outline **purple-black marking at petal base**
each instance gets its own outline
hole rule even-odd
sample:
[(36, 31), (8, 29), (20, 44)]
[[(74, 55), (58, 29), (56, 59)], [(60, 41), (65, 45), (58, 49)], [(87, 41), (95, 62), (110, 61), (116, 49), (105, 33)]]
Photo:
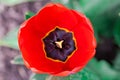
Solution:
[[(68, 57), (68, 55), (69, 57), (76, 48), (75, 45), (75, 41), (73, 40), (73, 36), (72, 32), (67, 32), (64, 30), (57, 28), (56, 29), (49, 33), (43, 40), (45, 47), (44, 47), (46, 54), (46, 56), (55, 60), (59, 60), (65, 62)], [(56, 44), (56, 42), (61, 42), (59, 41), (63, 41), (62, 44), (62, 48), (58, 47)]]

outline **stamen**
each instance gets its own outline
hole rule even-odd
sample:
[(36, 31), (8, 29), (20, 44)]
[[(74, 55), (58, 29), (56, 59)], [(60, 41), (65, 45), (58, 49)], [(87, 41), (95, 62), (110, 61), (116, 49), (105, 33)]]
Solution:
[(56, 41), (55, 43), (58, 48), (62, 49), (62, 43), (65, 41), (62, 40), (60, 41)]

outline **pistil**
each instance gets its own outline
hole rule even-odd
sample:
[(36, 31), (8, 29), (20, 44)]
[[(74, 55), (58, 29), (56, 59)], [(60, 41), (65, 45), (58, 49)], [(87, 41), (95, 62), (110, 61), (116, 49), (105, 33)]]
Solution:
[(62, 40), (60, 41), (56, 41), (55, 43), (58, 48), (62, 49), (62, 45), (64, 41)]

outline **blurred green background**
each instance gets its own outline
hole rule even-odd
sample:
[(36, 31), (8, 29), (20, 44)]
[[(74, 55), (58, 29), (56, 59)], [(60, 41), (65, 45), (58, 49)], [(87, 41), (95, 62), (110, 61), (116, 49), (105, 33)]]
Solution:
[[(28, 80), (30, 77), (30, 80), (36, 80), (40, 77), (42, 76), (42, 80), (47, 75), (42, 75), (34, 74), (23, 66), (22, 58), (21, 58), (17, 43), (17, 32), (20, 25), (24, 20), (30, 17), (34, 14), (43, 6), (47, 3), (50, 2), (58, 2), (63, 4), (72, 9), (74, 9), (83, 13), (88, 17), (93, 25), (95, 34), (97, 41), (97, 46), (95, 58), (93, 58), (83, 70), (75, 75), (68, 76), (67, 78), (64, 78), (64, 80), (79, 80), (77, 79), (84, 80), (120, 80), (120, 0), (0, 0), (0, 80)], [(19, 65), (14, 65), (17, 64)]]

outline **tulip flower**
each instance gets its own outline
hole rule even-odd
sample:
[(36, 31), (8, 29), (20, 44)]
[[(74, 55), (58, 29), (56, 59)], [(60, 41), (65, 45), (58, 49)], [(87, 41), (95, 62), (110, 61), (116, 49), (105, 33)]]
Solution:
[(45, 6), (35, 15), (24, 22), (21, 26), (19, 30), (18, 37), (18, 42), (22, 55), (24, 62), (27, 67), (33, 71), (37, 73), (44, 74), (49, 74), (57, 76), (69, 76), (67, 75), (73, 74), (83, 69), (88, 62), (94, 55), (95, 54), (96, 42), (94, 35), (94, 31), (91, 24), (89, 20), (83, 13), (73, 10), (69, 9), (61, 4), (57, 3), (50, 3)]

